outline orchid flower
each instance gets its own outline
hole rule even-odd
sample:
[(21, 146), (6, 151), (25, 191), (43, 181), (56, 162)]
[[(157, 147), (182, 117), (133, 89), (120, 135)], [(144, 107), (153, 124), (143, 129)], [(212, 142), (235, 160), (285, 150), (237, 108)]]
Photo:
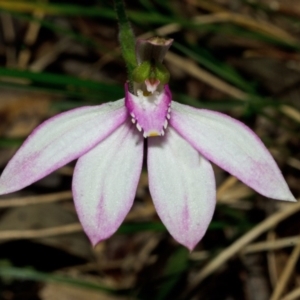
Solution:
[(216, 202), (216, 191), (215, 180), (211, 162), (217, 165), (234, 176), (259, 193), (267, 197), (282, 200), (295, 201), (275, 161), (257, 135), (241, 122), (224, 114), (204, 109), (198, 109), (172, 101), (171, 93), (167, 82), (169, 77), (162, 63), (165, 54), (172, 41), (154, 39), (139, 41), (138, 67), (133, 74), (134, 82), (131, 91), (129, 84), (125, 84), (125, 98), (98, 106), (91, 106), (74, 109), (57, 115), (44, 122), (31, 133), (4, 170), (0, 182), (0, 194), (10, 193), (21, 189), (46, 176), (55, 170), (78, 158), (74, 172), (72, 188), (76, 210), (84, 230), (94, 245), (101, 241), (110, 237), (120, 226), (133, 204), (143, 163), (144, 143), (146, 144), (149, 188), (157, 213), (172, 236), (180, 243), (192, 250), (205, 234), (213, 215)]

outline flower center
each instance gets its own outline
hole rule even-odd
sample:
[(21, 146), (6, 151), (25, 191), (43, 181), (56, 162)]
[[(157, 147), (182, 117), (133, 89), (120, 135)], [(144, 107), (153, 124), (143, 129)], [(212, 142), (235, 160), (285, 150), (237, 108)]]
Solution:
[(145, 138), (155, 136), (163, 136), (168, 125), (168, 119), (170, 119), (171, 107), (171, 94), (168, 85), (170, 76), (168, 71), (163, 64), (163, 60), (165, 55), (174, 40), (170, 39), (158, 38), (157, 37), (146, 40), (137, 40), (136, 47), (137, 66), (132, 73), (132, 84), (133, 91), (129, 92), (127, 84), (125, 86), (126, 91), (125, 104), (132, 118), (132, 121), (140, 132), (143, 131), (143, 135)]
[(125, 100), (125, 104), (132, 118), (132, 123), (136, 124), (137, 129), (141, 132), (143, 131), (143, 135), (146, 139), (148, 137), (159, 136), (163, 136), (168, 125), (168, 119), (170, 119), (171, 107), (170, 109), (171, 101), (171, 94), (168, 85), (160, 86), (160, 83), (157, 87), (153, 93), (146, 88), (142, 89), (136, 88), (136, 95), (129, 92), (127, 84), (125, 85), (126, 93)]

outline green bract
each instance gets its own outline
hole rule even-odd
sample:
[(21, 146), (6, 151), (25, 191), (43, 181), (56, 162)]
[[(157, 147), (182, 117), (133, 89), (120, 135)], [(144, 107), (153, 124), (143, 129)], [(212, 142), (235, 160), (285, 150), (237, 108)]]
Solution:
[(152, 67), (150, 62), (149, 61), (145, 61), (142, 63), (134, 69), (132, 74), (133, 76), (133, 81), (138, 83), (142, 83), (143, 82), (151, 76), (151, 71)]
[(168, 71), (165, 66), (161, 63), (157, 62), (152, 63), (149, 61), (143, 61), (139, 66), (134, 69), (132, 74), (133, 76), (133, 81), (139, 83), (141, 83), (148, 79), (158, 79), (162, 85), (168, 83), (170, 76)]

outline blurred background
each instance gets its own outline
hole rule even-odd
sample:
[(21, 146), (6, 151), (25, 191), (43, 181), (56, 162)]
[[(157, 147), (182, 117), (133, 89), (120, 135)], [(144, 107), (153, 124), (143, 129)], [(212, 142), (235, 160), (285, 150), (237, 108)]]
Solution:
[[(93, 248), (81, 228), (75, 212), (70, 189), (74, 162), (21, 191), (0, 198), (0, 300), (33, 300), (153, 299), (250, 300), (300, 299), (300, 206), (264, 198), (214, 165), (217, 183), (217, 208), (212, 222), (204, 238), (191, 253), (174, 241), (156, 215), (148, 189), (147, 172), (143, 171), (132, 210), (116, 234)], [(253, 129), (261, 138), (276, 160), (296, 199), (300, 193), (300, 2), (295, 0), (178, 0), (171, 1), (127, 1), (128, 14), (137, 37), (165, 36), (176, 40), (164, 62), (172, 75), (170, 85), (174, 100), (197, 107), (220, 111), (239, 119)], [(72, 0), (0, 0), (0, 167), (1, 171), (29, 133), (44, 120), (58, 113), (72, 108), (102, 103), (122, 98), (124, 94), (123, 87), (127, 77), (125, 67), (119, 51), (117, 25), (112, 1)]]

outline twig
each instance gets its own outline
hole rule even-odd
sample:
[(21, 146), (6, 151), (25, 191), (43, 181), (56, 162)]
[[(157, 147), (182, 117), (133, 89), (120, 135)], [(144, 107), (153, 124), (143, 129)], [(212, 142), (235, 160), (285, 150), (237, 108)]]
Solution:
[(284, 298), (281, 299), (283, 300), (296, 300), (300, 298), (300, 287), (299, 287), (295, 289), (284, 297)]
[[(27, 48), (21, 50), (19, 54), (18, 61), (18, 67), (21, 68), (27, 68), (29, 62), (32, 55), (31, 51), (28, 47), (32, 46), (36, 40), (38, 36), (41, 26), (41, 24), (37, 22), (30, 22), (26, 33), (24, 39), (24, 44), (27, 45)], [(32, 12), (34, 17), (37, 19), (42, 20), (46, 14), (42, 11), (37, 9)], [(45, 2), (48, 0), (44, 0), (41, 2)]]
[[(278, 281), (279, 276), (278, 275), (278, 270), (277, 266), (276, 255), (274, 251), (268, 251), (267, 256), (267, 261), (268, 271), (272, 288), (273, 290), (276, 285)], [(273, 228), (267, 234), (267, 241), (273, 243), (273, 246), (276, 239), (276, 234)]]
[(183, 58), (175, 53), (168, 52), (165, 58), (168, 61), (178, 68), (184, 70), (188, 74), (204, 82), (218, 90), (237, 99), (243, 100), (247, 100), (248, 94), (238, 89), (215, 76), (201, 68), (194, 62), (192, 60)]
[(300, 112), (296, 109), (290, 106), (286, 105), (281, 105), (280, 107), (280, 111), (284, 114), (292, 119), (297, 122), (300, 123)]
[(35, 204), (42, 204), (67, 200), (72, 199), (72, 195), (71, 191), (63, 191), (65, 192), (61, 192), (43, 195), (31, 196), (17, 198), (5, 199), (0, 200), (0, 208), (14, 207), (25, 206)]
[(280, 211), (275, 213), (259, 224), (252, 229), (223, 251), (203, 268), (194, 278), (187, 290), (187, 293), (189, 293), (195, 289), (203, 280), (214, 272), (219, 268), (232, 257), (236, 254), (252, 241), (266, 231), (274, 227), (283, 220), (296, 213), (300, 210), (300, 202), (288, 205), (288, 207)]
[(55, 236), (73, 233), (82, 231), (82, 227), (80, 223), (76, 223), (72, 224), (69, 224), (61, 226), (53, 227), (44, 229), (22, 230), (10, 230), (0, 231), (0, 240), (4, 240), (25, 239), (44, 238), (46, 237)]
[(270, 299), (271, 300), (279, 300), (284, 291), (287, 284), (290, 278), (295, 266), (300, 254), (300, 242), (293, 250), (292, 254), (291, 254), (283, 271), (281, 275), (273, 293)]
[(292, 237), (285, 238), (274, 240), (269, 240), (264, 242), (254, 243), (249, 245), (243, 250), (243, 254), (255, 253), (256, 252), (267, 251), (279, 249), (287, 247), (292, 247), (300, 243), (300, 236), (294, 236)]

